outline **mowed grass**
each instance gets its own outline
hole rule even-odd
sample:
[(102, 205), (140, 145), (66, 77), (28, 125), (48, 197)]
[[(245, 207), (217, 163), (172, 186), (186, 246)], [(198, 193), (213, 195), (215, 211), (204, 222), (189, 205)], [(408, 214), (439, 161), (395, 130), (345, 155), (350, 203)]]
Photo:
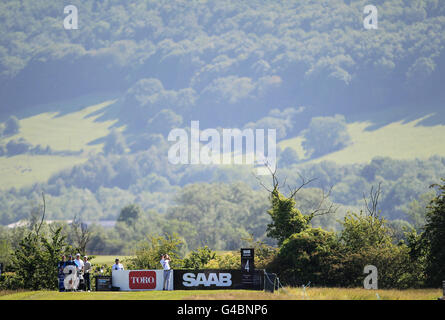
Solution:
[(157, 291), (125, 292), (72, 292), (40, 291), (21, 291), (19, 292), (7, 291), (0, 292), (0, 300), (436, 300), (443, 295), (441, 289), (419, 289), (397, 290), (367, 290), (360, 288), (307, 288), (304, 293), (303, 288), (284, 288), (286, 289), (271, 293), (260, 291), (238, 290), (191, 290)]
[[(445, 156), (445, 140), (438, 137), (445, 137), (445, 125), (423, 126), (418, 124), (428, 117), (423, 117), (416, 120), (405, 123), (402, 121), (391, 123), (375, 130), (366, 131), (366, 129), (374, 124), (370, 122), (356, 122), (348, 124), (348, 131), (352, 140), (352, 144), (340, 151), (334, 152), (310, 161), (312, 163), (317, 163), (323, 161), (333, 161), (339, 164), (349, 164), (369, 162), (373, 158), (377, 156), (390, 157), (393, 159), (406, 160), (418, 158), (424, 159), (434, 155)], [(303, 137), (299, 136), (294, 138), (281, 141), (279, 144), (283, 150), (287, 147), (293, 148), (301, 159), (306, 159), (307, 157), (302, 147)]]
[(125, 266), (125, 262), (130, 259), (134, 257), (135, 256), (128, 256), (110, 255), (98, 255), (91, 259), (91, 263), (95, 265), (106, 265), (110, 266), (114, 264), (115, 263), (115, 259), (118, 258), (120, 261), (120, 263), (124, 264), (124, 268)]

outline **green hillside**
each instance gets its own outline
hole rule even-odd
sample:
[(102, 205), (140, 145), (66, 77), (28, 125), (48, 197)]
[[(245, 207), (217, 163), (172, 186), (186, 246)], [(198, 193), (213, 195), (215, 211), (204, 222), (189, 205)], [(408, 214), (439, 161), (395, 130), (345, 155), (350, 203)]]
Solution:
[(55, 173), (87, 161), (89, 154), (102, 151), (103, 144), (102, 139), (109, 134), (111, 125), (115, 124), (116, 120), (97, 121), (103, 114), (105, 108), (114, 103), (114, 99), (93, 105), (87, 106), (77, 111), (63, 113), (65, 108), (61, 107), (59, 112), (46, 112), (20, 119), (20, 131), (16, 134), (2, 139), (5, 144), (12, 140), (22, 138), (34, 145), (50, 146), (52, 150), (80, 152), (79, 154), (68, 156), (60, 155), (43, 155), (23, 154), (0, 158), (0, 172), (3, 183), (0, 188), (20, 187), (30, 185), (37, 182), (44, 183)]
[[(445, 156), (445, 140), (439, 137), (445, 137), (445, 125), (425, 126), (420, 125), (418, 123), (429, 117), (424, 117), (405, 123), (401, 121), (394, 122), (374, 130), (367, 130), (374, 124), (370, 122), (359, 122), (349, 123), (347, 127), (352, 143), (344, 149), (325, 155), (309, 161), (309, 163), (318, 163), (322, 161), (333, 161), (339, 164), (343, 164), (366, 163), (375, 157), (387, 157), (400, 160), (425, 159), (434, 155)], [(308, 159), (302, 146), (303, 136), (297, 136), (297, 137), (281, 141), (279, 144), (282, 149), (289, 147), (293, 148), (301, 159)]]
[(78, 111), (63, 114), (64, 110), (63, 104), (60, 108), (58, 112), (45, 112), (29, 117), (20, 120), (21, 128), (18, 134), (5, 138), (5, 143), (12, 139), (23, 138), (35, 145), (40, 144), (44, 146), (48, 145), (55, 150), (69, 150), (76, 151), (83, 150), (85, 154), (91, 151), (96, 151), (101, 150), (103, 143), (91, 144), (97, 139), (102, 138), (109, 133), (109, 128), (117, 121), (96, 121), (103, 113), (103, 109), (115, 102), (114, 100), (109, 100), (95, 105), (87, 106)]
[[(102, 152), (104, 138), (110, 133), (110, 129), (118, 120), (97, 121), (104, 113), (104, 109), (116, 101), (110, 100), (64, 114), (57, 112), (45, 112), (25, 118), (20, 120), (21, 127), (20, 132), (4, 139), (5, 143), (14, 139), (23, 138), (35, 145), (49, 146), (54, 150), (67, 150), (80, 152), (79, 155), (68, 156), (23, 154), (9, 157), (0, 157), (0, 171), (3, 183), (0, 188), (23, 187), (37, 182), (44, 183), (53, 175), (61, 170), (86, 162), (90, 153)], [(368, 129), (374, 125), (370, 122), (355, 122), (347, 124), (347, 129), (352, 141), (350, 145), (343, 149), (314, 159), (309, 159), (302, 145), (304, 137), (300, 136), (280, 141), (279, 145), (283, 150), (289, 146), (296, 151), (300, 159), (309, 161), (306, 163), (318, 163), (322, 161), (333, 161), (339, 164), (367, 163), (375, 157), (388, 157), (401, 160), (425, 159), (434, 155), (445, 156), (445, 140), (437, 138), (445, 136), (445, 125), (424, 126), (418, 124), (429, 117), (423, 117), (409, 122), (397, 121), (373, 130)]]

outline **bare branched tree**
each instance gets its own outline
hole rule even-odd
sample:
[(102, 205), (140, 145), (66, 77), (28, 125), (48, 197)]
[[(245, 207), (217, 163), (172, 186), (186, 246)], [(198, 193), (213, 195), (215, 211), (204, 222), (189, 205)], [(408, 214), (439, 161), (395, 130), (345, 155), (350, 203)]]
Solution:
[(42, 225), (44, 221), (46, 212), (46, 204), (44, 192), (42, 192), (43, 207), (42, 211), (42, 215), (40, 223), (36, 230), (36, 234), (38, 235), (40, 231)]
[(77, 243), (78, 248), (81, 252), (83, 254), (87, 253), (86, 252), (86, 248), (91, 239), (91, 231), (86, 224), (82, 222), (80, 218), (79, 219), (76, 214), (73, 219), (71, 226), (73, 230), (76, 243)]
[(363, 192), (363, 197), (366, 207), (367, 212), (370, 217), (378, 218), (379, 214), (377, 209), (378, 203), (379, 198), (381, 194), (381, 182), (379, 182), (378, 188), (374, 192), (374, 186), (371, 187), (369, 202), (368, 202), (366, 197), (364, 193)]
[(270, 173), (272, 178), (272, 185), (273, 187), (271, 191), (262, 181), (256, 174), (255, 177), (261, 186), (267, 191), (271, 194), (279, 190), (279, 184), (278, 180), (276, 176), (276, 168), (273, 170), (271, 169), (269, 165), (265, 164), (265, 165)]
[[(308, 214), (311, 218), (318, 216), (334, 213), (338, 210), (339, 206), (330, 201), (329, 200), (333, 187), (331, 185), (327, 193), (321, 188), (322, 195), (320, 200), (316, 206), (313, 211)], [(272, 190), (265, 185), (258, 176), (255, 176), (258, 181), (263, 188), (271, 194), (279, 191), (280, 187), (286, 187), (286, 177), (284, 180), (283, 184), (280, 185), (277, 175), (276, 168), (273, 170), (266, 164), (265, 164), (269, 171), (272, 178)], [(300, 174), (298, 173), (301, 180), (301, 184), (297, 187), (293, 187), (287, 186), (289, 193), (289, 198), (295, 198), (298, 192), (304, 187), (317, 180), (317, 178), (312, 178), (308, 180)]]
[(299, 176), (302, 181), (301, 185), (299, 187), (295, 188), (291, 189), (293, 188), (288, 187), (290, 192), (290, 197), (288, 198), (294, 198), (299, 191), (304, 187), (314, 181), (318, 179), (316, 178), (314, 178), (307, 180), (300, 174), (298, 173)]
[(320, 200), (318, 204), (310, 214), (311, 218), (328, 214), (334, 213), (338, 210), (339, 206), (340, 205), (336, 205), (331, 201), (329, 200), (333, 187), (334, 186), (331, 186), (326, 194), (323, 188), (322, 191), (322, 195)]

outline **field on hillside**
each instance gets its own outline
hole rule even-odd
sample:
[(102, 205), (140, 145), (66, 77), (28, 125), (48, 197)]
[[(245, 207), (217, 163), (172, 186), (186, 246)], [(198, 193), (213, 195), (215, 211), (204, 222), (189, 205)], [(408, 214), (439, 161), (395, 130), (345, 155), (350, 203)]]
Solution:
[[(355, 122), (348, 124), (348, 132), (351, 137), (352, 143), (347, 147), (339, 151), (331, 153), (316, 159), (309, 161), (314, 163), (324, 161), (333, 161), (339, 164), (347, 165), (348, 164), (369, 162), (372, 158), (377, 156), (390, 157), (393, 159), (404, 160), (419, 158), (424, 159), (434, 155), (445, 156), (445, 140), (437, 138), (445, 136), (445, 125), (425, 126), (417, 125), (428, 117), (425, 117), (406, 123), (402, 121), (392, 123), (374, 130), (366, 130), (373, 125), (371, 122)], [(307, 157), (302, 147), (303, 137), (299, 136), (294, 138), (281, 141), (279, 144), (282, 149), (289, 147), (293, 148), (301, 159), (306, 159)]]
[(302, 288), (286, 288), (280, 292), (268, 293), (260, 291), (236, 290), (193, 290), (156, 291), (132, 292), (78, 292), (62, 293), (54, 291), (23, 291), (19, 292), (7, 291), (0, 292), (0, 300), (435, 300), (442, 296), (442, 291), (438, 289), (383, 290), (367, 290), (360, 288), (349, 289), (343, 288), (308, 288), (304, 293)]
[(114, 103), (114, 99), (65, 113), (53, 112), (45, 112), (20, 119), (20, 132), (4, 139), (5, 144), (14, 139), (23, 138), (34, 146), (39, 145), (43, 147), (50, 146), (53, 151), (67, 151), (82, 152), (78, 155), (69, 156), (53, 155), (34, 155), (26, 154), (0, 158), (0, 173), (2, 177), (2, 185), (8, 188), (15, 187), (20, 188), (38, 182), (45, 182), (55, 173), (63, 169), (69, 168), (87, 161), (89, 152), (101, 152), (103, 145), (101, 138), (105, 137), (116, 120), (97, 121), (99, 117), (103, 115), (103, 109)]
[[(109, 132), (116, 120), (98, 120), (104, 113), (105, 108), (113, 104), (115, 99), (63, 112), (47, 112), (26, 116), (20, 120), (21, 129), (19, 133), (4, 139), (4, 144), (13, 139), (24, 138), (33, 145), (49, 146), (55, 151), (77, 151), (84, 150), (78, 155), (69, 156), (51, 155), (31, 155), (27, 154), (0, 158), (0, 173), (2, 177), (3, 186), (20, 188), (34, 183), (47, 181), (53, 173), (87, 161), (89, 152), (101, 152), (103, 145), (102, 140)], [(386, 156), (396, 159), (404, 159), (427, 158), (436, 154), (445, 156), (445, 140), (436, 138), (445, 135), (445, 125), (427, 126), (417, 125), (428, 117), (424, 117), (410, 122), (394, 122), (374, 130), (366, 130), (374, 124), (370, 122), (355, 122), (348, 124), (348, 130), (352, 140), (352, 144), (344, 149), (310, 161), (319, 162), (325, 160), (330, 160), (342, 164), (361, 163), (370, 161), (374, 156)], [(298, 136), (290, 139), (284, 140), (278, 143), (282, 149), (289, 147), (294, 148), (301, 159), (306, 159), (307, 155), (302, 147), (303, 137)]]

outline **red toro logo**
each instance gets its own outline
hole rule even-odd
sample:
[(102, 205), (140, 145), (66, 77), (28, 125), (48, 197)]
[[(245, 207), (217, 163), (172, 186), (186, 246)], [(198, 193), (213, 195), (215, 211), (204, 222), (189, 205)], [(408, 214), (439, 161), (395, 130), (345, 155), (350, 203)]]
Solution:
[(156, 287), (156, 272), (154, 271), (130, 271), (129, 274), (129, 288), (132, 289), (155, 289)]

